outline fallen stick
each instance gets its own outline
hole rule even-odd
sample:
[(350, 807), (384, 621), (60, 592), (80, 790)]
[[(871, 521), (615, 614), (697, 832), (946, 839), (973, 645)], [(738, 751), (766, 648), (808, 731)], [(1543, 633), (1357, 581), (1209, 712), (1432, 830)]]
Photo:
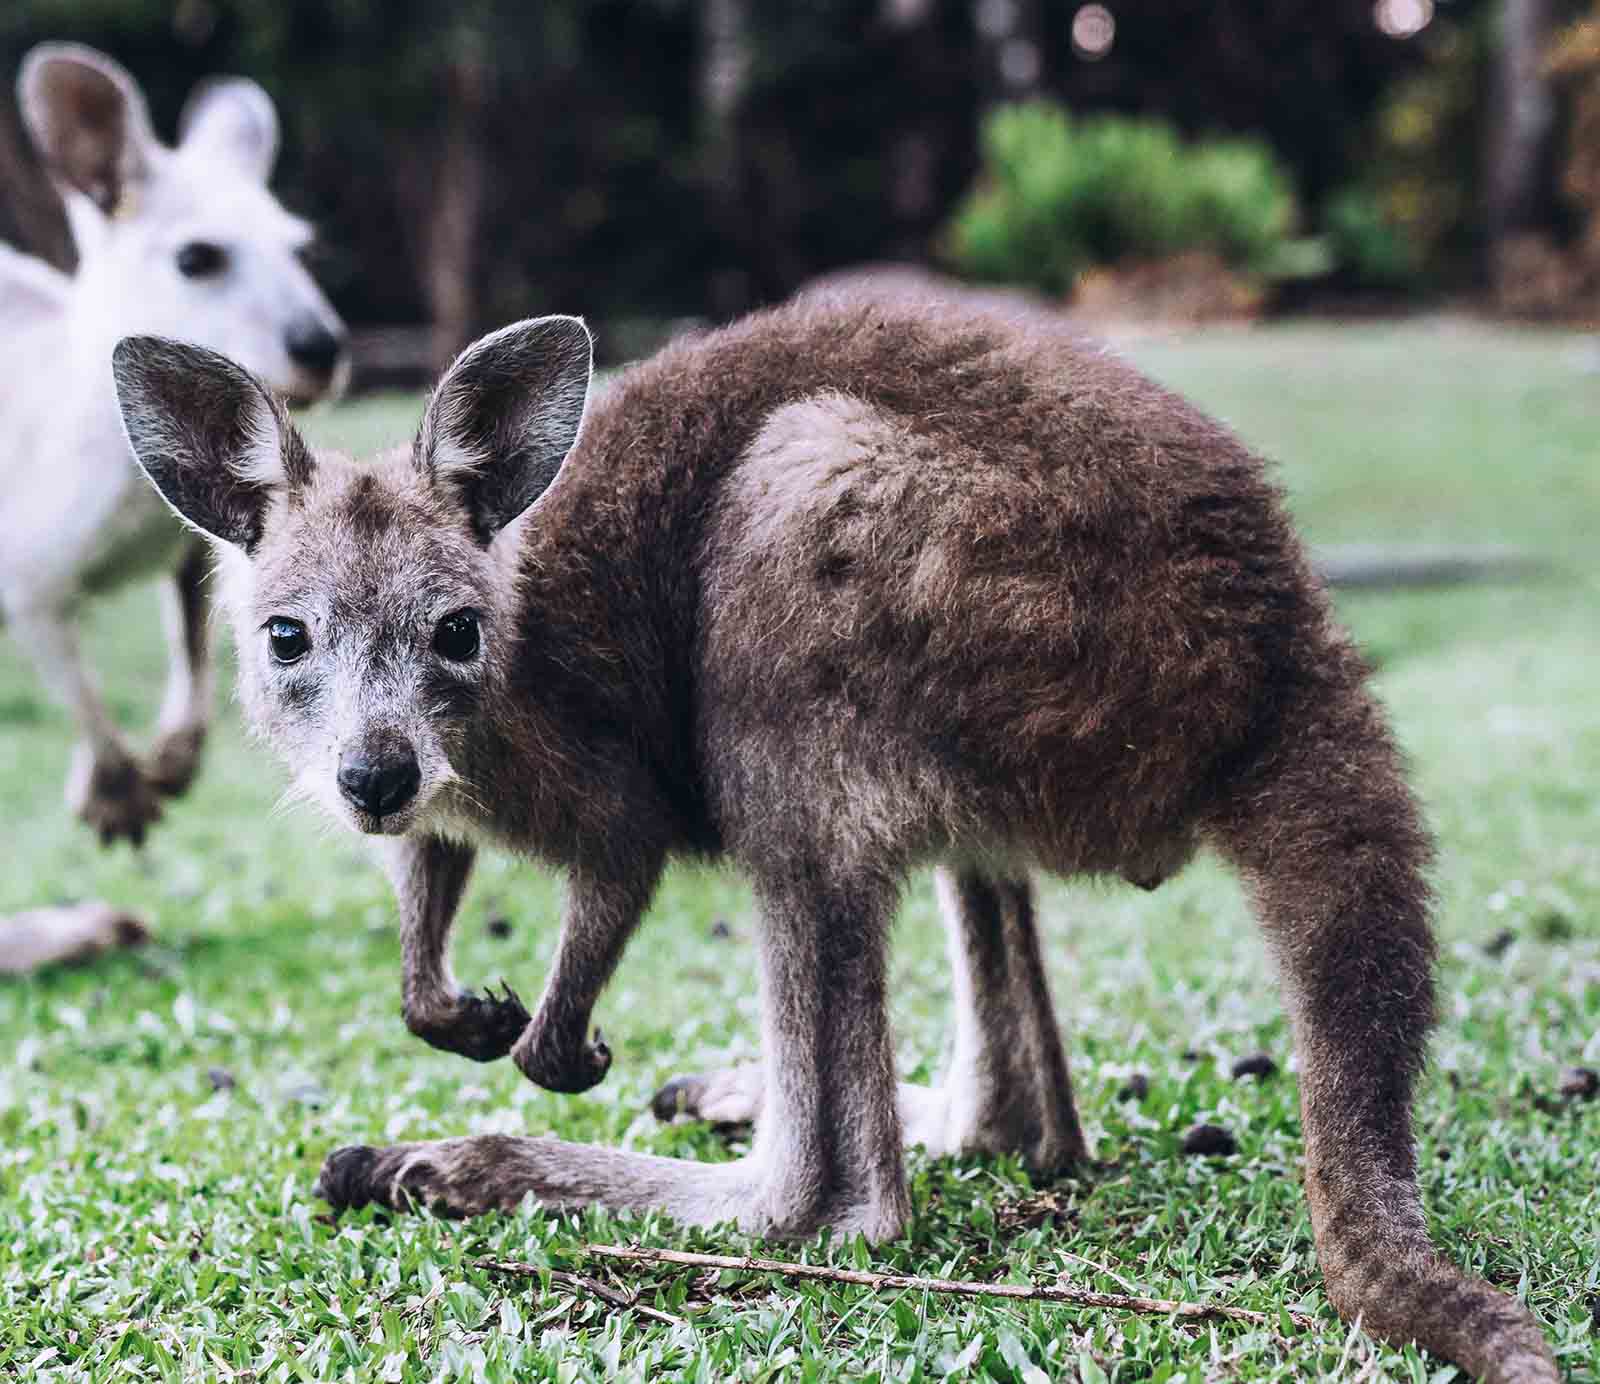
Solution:
[(547, 1274), (551, 1282), (589, 1295), (615, 1308), (633, 1311), (644, 1317), (670, 1325), (680, 1326), (688, 1324), (681, 1318), (638, 1302), (636, 1294), (627, 1294), (588, 1277), (561, 1270), (545, 1268), (523, 1261), (490, 1259), (474, 1260), (476, 1266), (488, 1271), (535, 1278)]
[(857, 1285), (878, 1291), (905, 1290), (960, 1296), (1055, 1302), (1070, 1305), (1195, 1319), (1222, 1318), (1275, 1328), (1283, 1315), (1299, 1328), (1311, 1329), (1317, 1325), (1311, 1315), (1287, 1309), (1276, 1315), (1215, 1303), (1196, 1303), (1098, 1292), (1061, 1285), (1025, 1285), (954, 1280), (865, 1271), (742, 1256), (722, 1256), (648, 1247), (587, 1244), (584, 1252), (596, 1257), (630, 1262), (777, 1274), (786, 1278), (816, 1280)]

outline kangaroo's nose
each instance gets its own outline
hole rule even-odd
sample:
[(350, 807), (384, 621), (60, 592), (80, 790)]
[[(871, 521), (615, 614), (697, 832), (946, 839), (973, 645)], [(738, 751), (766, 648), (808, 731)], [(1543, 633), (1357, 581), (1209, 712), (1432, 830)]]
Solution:
[(292, 324), (286, 333), (285, 344), (290, 358), (300, 367), (319, 375), (330, 375), (337, 364), (344, 347), (343, 336), (334, 333), (318, 319), (306, 318)]
[(348, 751), (341, 757), (337, 781), (344, 796), (355, 806), (373, 816), (380, 817), (396, 812), (412, 800), (420, 784), (420, 769), (412, 750), (407, 749), (371, 755), (361, 750)]

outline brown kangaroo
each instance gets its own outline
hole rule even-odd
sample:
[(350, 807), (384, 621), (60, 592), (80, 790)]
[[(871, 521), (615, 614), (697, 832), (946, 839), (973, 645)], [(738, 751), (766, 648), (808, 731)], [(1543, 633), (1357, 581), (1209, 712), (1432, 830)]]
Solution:
[[(1409, 1108), (1433, 1012), (1426, 835), (1359, 657), (1337, 628), (1262, 463), (1225, 430), (1119, 361), (1029, 320), (947, 305), (848, 297), (807, 299), (665, 349), (586, 407), (591, 339), (579, 319), (549, 316), (497, 331), (462, 353), (433, 394), (414, 445), (364, 466), (307, 448), (264, 388), (221, 356), (154, 338), (125, 339), (114, 355), (123, 418), (139, 461), (174, 509), (214, 539), (239, 643), (241, 699), (306, 796), (382, 844), (401, 905), (406, 1023), (431, 1043), (484, 1061), (507, 1054), (539, 1085), (580, 1091), (604, 1076), (610, 1053), (588, 1038), (591, 1014), (671, 854), (732, 858), (751, 876), (762, 908), (763, 1068), (681, 1088), (692, 1108), (719, 1096), (758, 1110), (752, 1153), (719, 1166), (540, 1139), (489, 1136), (332, 1153), (319, 1186), (334, 1205), (418, 1203), (465, 1215), (520, 1203), (662, 1209), (684, 1221), (802, 1237), (825, 1225), (893, 1239), (910, 1215), (901, 1144), (909, 1136), (937, 1150), (1016, 1150), (1047, 1171), (1086, 1153), (1039, 953), (1029, 871), (1115, 874), (1152, 888), (1208, 843), (1244, 875), (1282, 975), (1300, 1057), (1307, 1184), (1318, 1254), (1334, 1305), (1378, 1337), (1417, 1341), (1488, 1380), (1553, 1381), (1559, 1376), (1536, 1321), (1519, 1303), (1453, 1267), (1429, 1242), (1417, 1188)], [(458, 989), (445, 958), (451, 921), (480, 843), (501, 845), (565, 868), (571, 882), (558, 953), (538, 1010)], [(955, 1065), (939, 1091), (896, 1088), (885, 996), (885, 937), (908, 871), (937, 863), (957, 985)]]

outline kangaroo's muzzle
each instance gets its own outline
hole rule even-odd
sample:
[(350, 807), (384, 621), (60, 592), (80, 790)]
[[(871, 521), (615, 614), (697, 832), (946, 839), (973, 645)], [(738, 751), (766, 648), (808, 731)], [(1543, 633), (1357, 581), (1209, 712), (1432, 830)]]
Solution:
[(296, 366), (319, 377), (331, 377), (345, 350), (343, 334), (337, 334), (319, 319), (308, 317), (293, 322), (286, 334), (285, 345), (287, 353)]
[(398, 812), (412, 801), (420, 785), (421, 771), (414, 753), (408, 748), (371, 754), (363, 750), (347, 751), (341, 758), (337, 779), (340, 790), (352, 805), (371, 816), (380, 818)]

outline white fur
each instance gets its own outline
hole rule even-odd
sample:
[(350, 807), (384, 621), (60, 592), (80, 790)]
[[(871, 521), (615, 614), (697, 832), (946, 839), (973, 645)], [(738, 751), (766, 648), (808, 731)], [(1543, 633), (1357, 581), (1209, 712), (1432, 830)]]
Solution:
[[(79, 255), (79, 269), (71, 278), (16, 250), (0, 249), (0, 615), (51, 691), (73, 711), (95, 763), (128, 757), (76, 650), (71, 621), (82, 596), (173, 568), (184, 538), (180, 525), (141, 476), (126, 446), (112, 386), (109, 355), (119, 337), (158, 333), (228, 354), (289, 397), (310, 400), (329, 386), (295, 366), (285, 340), (292, 324), (314, 321), (342, 337), (339, 319), (296, 256), (311, 236), (306, 224), (283, 209), (264, 184), (278, 140), (271, 99), (253, 83), (234, 78), (204, 86), (185, 113), (182, 143), (170, 149), (152, 135), (136, 83), (105, 56), (68, 45), (44, 45), (29, 55), (22, 74), (23, 107), (35, 139), (52, 121), (70, 126), (71, 110), (53, 104), (31, 80), (45, 64), (80, 64), (121, 91), (126, 115), (125, 163), (140, 172), (109, 214), (81, 190), (59, 181)], [(204, 723), (204, 675), (178, 657), (163, 708), (163, 734)], [(176, 266), (178, 248), (198, 240), (225, 248), (229, 267), (214, 278), (186, 279)]]

